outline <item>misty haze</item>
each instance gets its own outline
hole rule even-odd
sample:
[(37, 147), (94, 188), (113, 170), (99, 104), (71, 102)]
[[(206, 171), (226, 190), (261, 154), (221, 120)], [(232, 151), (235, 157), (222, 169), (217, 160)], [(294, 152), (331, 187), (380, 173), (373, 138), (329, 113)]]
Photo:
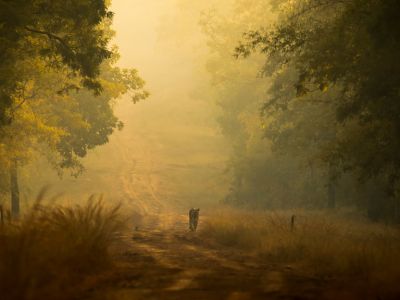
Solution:
[(0, 300), (82, 299), (93, 300), (164, 299), (400, 299), (400, 72), (400, 2), (392, 0), (82, 0), (0, 0)]

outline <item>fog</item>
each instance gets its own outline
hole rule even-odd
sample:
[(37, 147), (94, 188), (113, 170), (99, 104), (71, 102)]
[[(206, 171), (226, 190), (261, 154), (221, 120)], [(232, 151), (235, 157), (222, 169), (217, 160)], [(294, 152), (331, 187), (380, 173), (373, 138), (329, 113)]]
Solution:
[(119, 66), (125, 68), (135, 68), (146, 82), (146, 89), (151, 93), (150, 97), (134, 105), (127, 94), (116, 101), (115, 108), (116, 115), (124, 124), (122, 131), (116, 131), (111, 137), (109, 143), (90, 151), (84, 160), (85, 172), (75, 179), (66, 172), (61, 179), (49, 169), (44, 177), (42, 171), (36, 175), (32, 183), (31, 169), (24, 175), (27, 182), (22, 185), (25, 202), (43, 186), (48, 185), (50, 194), (62, 192), (63, 201), (76, 201), (76, 199), (85, 199), (92, 194), (103, 194), (107, 201), (119, 201), (138, 209), (142, 212), (154, 212), (154, 210), (175, 208), (186, 209), (192, 206), (214, 205), (223, 200), (228, 184), (226, 166), (229, 156), (230, 150), (217, 125), (215, 103), (205, 96), (210, 79), (205, 69), (205, 55), (208, 49), (198, 23), (202, 12), (215, 7), (213, 3), (190, 5), (183, 1), (113, 1), (112, 10), (115, 14), (113, 25), (116, 35), (112, 42), (118, 46), (120, 54)]
[[(181, 213), (192, 207), (210, 207), (224, 204), (253, 209), (346, 209), (375, 220), (397, 218), (397, 187), (395, 161), (391, 161), (372, 137), (385, 132), (387, 118), (376, 115), (377, 119), (384, 118), (379, 129), (362, 125), (364, 113), (354, 116), (344, 100), (358, 82), (345, 79), (339, 84), (331, 78), (350, 71), (346, 69), (317, 77), (315, 71), (322, 67), (326, 60), (319, 60), (318, 35), (308, 37), (316, 25), (301, 15), (301, 34), (287, 16), (302, 7), (278, 1), (240, 0), (190, 2), (181, 0), (155, 1), (116, 1), (112, 1), (113, 21), (111, 28), (115, 33), (108, 47), (117, 47), (118, 53), (114, 60), (120, 69), (136, 69), (135, 87), (115, 98), (111, 95), (106, 106), (124, 125), (120, 131), (116, 123), (107, 128), (109, 119), (100, 124), (107, 135), (99, 131), (83, 137), (69, 133), (65, 144), (76, 148), (55, 151), (58, 158), (51, 156), (53, 152), (29, 145), (38, 152), (34, 160), (27, 155), (19, 171), (22, 204), (29, 206), (30, 199), (45, 185), (51, 194), (62, 194), (60, 202), (79, 202), (93, 194), (102, 195), (110, 203), (120, 203), (144, 214), (178, 209)], [(140, 77), (146, 82), (144, 88), (151, 96), (136, 103), (131, 102), (132, 93), (142, 89)], [(69, 176), (78, 160), (86, 170), (77, 177)], [(361, 143), (369, 144), (371, 151), (358, 153)], [(90, 129), (90, 112), (80, 124)], [(332, 39), (327, 39), (323, 53), (330, 53)], [(88, 143), (96, 134), (101, 136), (94, 144)], [(303, 34), (308, 39), (301, 42), (294, 39)], [(300, 49), (304, 43), (315, 40), (313, 45)], [(68, 160), (64, 168), (57, 159)], [(85, 93), (75, 94), (84, 102)], [(96, 111), (98, 119), (104, 117), (102, 111)], [(349, 61), (339, 61), (338, 66), (347, 65)], [(379, 154), (376, 164), (369, 163)], [(66, 130), (64, 124), (55, 130)], [(321, 74), (330, 69), (328, 64)], [(60, 116), (67, 121), (71, 116)], [(86, 106), (95, 110), (96, 105)], [(323, 11), (328, 16), (333, 12)], [(16, 160), (21, 160), (16, 151)], [(333, 61), (337, 57), (326, 57)]]
[(36, 0), (14, 1), (0, 0), (0, 298), (5, 300), (82, 299), (94, 300), (163, 299), (399, 299), (400, 215), (400, 67), (398, 56), (400, 45), (400, 2), (393, 0), (203, 0)]

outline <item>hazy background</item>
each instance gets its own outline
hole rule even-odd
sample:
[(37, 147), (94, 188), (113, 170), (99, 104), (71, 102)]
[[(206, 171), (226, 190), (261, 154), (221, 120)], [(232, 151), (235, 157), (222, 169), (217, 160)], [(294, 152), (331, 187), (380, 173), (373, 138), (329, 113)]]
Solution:
[(75, 180), (66, 173), (61, 181), (49, 167), (45, 173), (42, 166), (33, 181), (30, 174), (39, 168), (28, 168), (22, 178), (23, 202), (43, 186), (50, 184), (52, 193), (63, 192), (63, 199), (83, 199), (94, 193), (104, 194), (107, 199), (120, 201), (144, 212), (148, 212), (174, 206), (183, 209), (193, 206), (201, 206), (218, 203), (225, 195), (228, 184), (226, 165), (229, 155), (229, 149), (220, 133), (215, 120), (215, 108), (210, 100), (203, 96), (208, 86), (209, 78), (204, 67), (207, 47), (198, 24), (201, 12), (216, 8), (215, 0), (204, 4), (193, 2), (170, 0), (113, 0), (112, 10), (115, 14), (113, 27), (116, 32), (114, 43), (119, 47), (121, 56), (118, 66), (138, 69), (140, 75), (145, 81), (151, 96), (143, 102), (133, 104), (127, 95), (116, 104), (116, 114), (125, 124), (123, 130), (112, 135), (108, 144), (91, 151), (83, 162), (87, 171)]

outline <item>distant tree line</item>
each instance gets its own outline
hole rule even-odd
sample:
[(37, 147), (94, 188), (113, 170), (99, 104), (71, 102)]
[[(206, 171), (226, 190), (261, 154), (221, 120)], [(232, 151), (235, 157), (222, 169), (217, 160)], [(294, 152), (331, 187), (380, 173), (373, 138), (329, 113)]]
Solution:
[[(231, 14), (225, 17), (211, 13), (204, 18), (203, 25), (210, 47), (208, 66), (215, 88), (214, 98), (221, 107), (220, 122), (223, 133), (231, 142), (234, 149), (230, 164), (233, 176), (232, 187), (226, 201), (239, 205), (270, 207), (322, 207), (353, 206), (364, 212), (372, 219), (400, 220), (399, 187), (400, 183), (400, 62), (398, 58), (400, 42), (400, 2), (393, 0), (349, 0), (345, 1), (327, 0), (294, 1), (282, 0), (236, 0)], [(233, 60), (230, 47), (235, 48), (234, 56), (245, 60)], [(261, 69), (259, 78), (251, 74)]]

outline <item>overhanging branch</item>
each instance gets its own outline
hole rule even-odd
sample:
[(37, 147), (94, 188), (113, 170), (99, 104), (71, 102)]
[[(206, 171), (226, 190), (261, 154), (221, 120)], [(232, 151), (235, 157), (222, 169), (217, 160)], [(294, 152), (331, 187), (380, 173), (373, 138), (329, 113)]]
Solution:
[(45, 35), (50, 39), (53, 40), (55, 40), (61, 44), (62, 46), (73, 54), (75, 55), (75, 53), (67, 43), (60, 37), (54, 34), (49, 32), (31, 28), (27, 26), (23, 27), (28, 31), (33, 33)]

